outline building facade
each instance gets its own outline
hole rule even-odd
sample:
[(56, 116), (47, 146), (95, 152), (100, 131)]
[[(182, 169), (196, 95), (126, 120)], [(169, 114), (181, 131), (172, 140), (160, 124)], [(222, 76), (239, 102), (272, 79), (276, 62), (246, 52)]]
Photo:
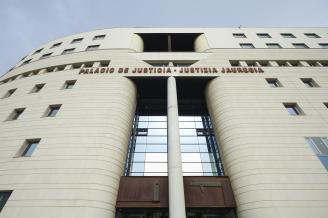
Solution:
[(64, 37), (45, 44), (31, 52), (0, 78), (0, 218), (91, 218), (154, 217), (187, 218), (261, 218), (291, 218), (327, 218), (328, 209), (328, 28), (117, 28), (98, 30)]

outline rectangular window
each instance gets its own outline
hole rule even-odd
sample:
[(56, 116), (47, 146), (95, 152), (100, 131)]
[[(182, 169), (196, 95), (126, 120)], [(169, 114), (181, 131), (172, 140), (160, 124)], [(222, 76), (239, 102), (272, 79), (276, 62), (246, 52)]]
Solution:
[(240, 43), (240, 47), (243, 48), (255, 48), (253, 44), (249, 43)]
[(283, 103), (283, 104), (287, 110), (289, 114), (294, 116), (298, 115), (302, 115), (304, 114), (300, 108), (297, 103)]
[(56, 43), (51, 46), (51, 49), (58, 47), (63, 43), (61, 42), (57, 43)]
[(327, 109), (328, 107), (328, 102), (324, 102), (323, 104), (324, 104)]
[(86, 51), (90, 51), (97, 50), (98, 49), (100, 45), (91, 45), (87, 47), (86, 50)]
[(44, 84), (36, 84), (31, 91), (31, 93), (36, 93), (40, 91), (44, 86), (46, 84), (42, 83)]
[(110, 63), (110, 61), (101, 61), (100, 64), (101, 67), (108, 67)]
[(282, 86), (278, 79), (276, 78), (266, 78), (266, 80), (270, 87), (282, 87)]
[(77, 39), (73, 39), (71, 42), (71, 44), (78, 43), (79, 43), (84, 39), (82, 38), (75, 38)]
[(289, 33), (281, 33), (281, 36), (285, 38), (296, 38), (293, 34)]
[(48, 53), (43, 55), (39, 58), (42, 59), (47, 58), (51, 56), (52, 53)]
[(57, 71), (61, 71), (65, 69), (65, 65), (61, 65), (63, 66), (57, 66)]
[(254, 61), (246, 61), (247, 66), (253, 67), (257, 66), (256, 62)]
[(289, 61), (288, 63), (292, 66), (296, 67), (297, 66), (302, 66), (299, 61)]
[(320, 66), (317, 61), (306, 61), (311, 67), (315, 67)]
[(260, 38), (271, 38), (271, 36), (267, 33), (257, 33), (257, 36)]
[(22, 64), (23, 65), (27, 64), (33, 59), (27, 59), (29, 60), (25, 60)]
[(44, 49), (42, 48), (37, 50), (33, 53), (33, 55), (39, 53)]
[(80, 69), (82, 67), (82, 63), (76, 63), (75, 64), (74, 63), (72, 67), (74, 68), (72, 69)]
[(269, 66), (269, 65), (268, 61), (259, 61), (257, 62), (261, 65), (260, 66), (264, 67)]
[(71, 49), (66, 49), (61, 53), (63, 54), (67, 54), (71, 53), (76, 49), (74, 48), (69, 48)]
[(302, 43), (293, 43), (293, 46), (296, 48), (309, 48), (306, 44)]
[(23, 112), (24, 112), (25, 108), (17, 108), (13, 110), (13, 111), (9, 116), (7, 120), (17, 120)]
[(18, 89), (14, 88), (16, 89), (11, 89), (7, 91), (7, 92), (3, 97), (3, 98), (7, 98), (13, 95), (13, 93)]
[(65, 80), (64, 89), (72, 89), (74, 86), (76, 82), (76, 80), (67, 80), (66, 82)]
[(301, 81), (308, 87), (319, 87), (317, 83), (311, 78), (301, 78)]
[(328, 43), (319, 43), (319, 46), (321, 46), (321, 48), (326, 48), (327, 50), (328, 46)]
[(24, 157), (28, 157), (32, 156), (32, 155), (34, 151), (38, 145), (41, 139), (26, 139), (22, 147), (19, 152), (19, 156)]
[(85, 69), (86, 68), (90, 68), (93, 67), (94, 63), (95, 62), (88, 62), (84, 64)]
[(327, 171), (328, 169), (328, 142), (327, 137), (306, 137), (305, 139), (310, 146), (313, 151), (317, 156), (326, 169)]
[(194, 52), (195, 50), (194, 43), (195, 45), (196, 38), (202, 33), (138, 33), (138, 35), (142, 38), (144, 45), (144, 52)]
[(235, 67), (240, 66), (239, 61), (235, 60), (231, 60), (229, 61), (231, 65), (231, 66)]
[(92, 39), (95, 40), (100, 40), (104, 39), (106, 35), (97, 35)]
[(1, 212), (10, 196), (12, 192), (13, 191), (2, 191), (1, 189), (0, 194), (0, 212)]
[(46, 116), (49, 117), (55, 117), (59, 110), (61, 106), (61, 104), (56, 104), (58, 105), (50, 105), (47, 110), (46, 112)]
[(308, 37), (309, 38), (320, 38), (317, 34), (313, 33), (305, 33), (304, 35)]
[(277, 43), (266, 43), (267, 47), (270, 48), (283, 48)]
[(328, 61), (321, 61), (319, 62), (322, 66), (327, 67), (328, 65)]
[(246, 38), (246, 35), (243, 33), (233, 33), (233, 37), (236, 38)]

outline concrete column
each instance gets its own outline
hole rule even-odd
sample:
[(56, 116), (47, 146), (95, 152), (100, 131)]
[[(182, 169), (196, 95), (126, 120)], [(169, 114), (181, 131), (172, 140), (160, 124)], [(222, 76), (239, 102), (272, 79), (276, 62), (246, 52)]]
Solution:
[(182, 167), (179, 130), (178, 111), (176, 82), (175, 77), (169, 77), (167, 85), (167, 101), (168, 109), (167, 107), (168, 131), (168, 169), (169, 191), (169, 218), (186, 218), (185, 208), (184, 187), (183, 182)]

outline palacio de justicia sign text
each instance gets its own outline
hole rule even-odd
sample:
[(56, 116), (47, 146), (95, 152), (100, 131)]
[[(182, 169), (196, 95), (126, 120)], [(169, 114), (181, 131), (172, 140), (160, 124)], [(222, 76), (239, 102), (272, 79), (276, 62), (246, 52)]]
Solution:
[(264, 73), (263, 69), (259, 67), (140, 67), (136, 68), (124, 67), (95, 67), (91, 68), (82, 68), (79, 72), (79, 74), (111, 74), (115, 73), (122, 74), (169, 74), (173, 73), (184, 74), (218, 74), (222, 73), (226, 74), (235, 73), (251, 74), (258, 73)]

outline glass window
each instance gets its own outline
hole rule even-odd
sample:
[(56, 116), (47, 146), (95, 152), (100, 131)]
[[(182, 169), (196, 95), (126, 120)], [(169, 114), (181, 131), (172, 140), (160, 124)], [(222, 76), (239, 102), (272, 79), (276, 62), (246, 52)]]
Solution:
[(200, 152), (199, 146), (196, 144), (181, 144), (181, 152)]
[(148, 128), (148, 122), (139, 122), (138, 125), (139, 128)]
[(180, 136), (196, 136), (197, 135), (196, 130), (195, 128), (191, 129), (181, 129), (180, 127)]
[(214, 171), (216, 174), (216, 168), (215, 163), (202, 163), (202, 168), (203, 172), (209, 173), (213, 173)]
[(29, 60), (25, 60), (21, 65), (24, 65), (30, 62), (32, 59), (27, 59)]
[(137, 172), (139, 173), (142, 172), (140, 173), (144, 172), (145, 164), (146, 163), (133, 162), (132, 167), (132, 172)]
[(267, 47), (270, 48), (283, 48), (277, 43), (266, 43)]
[(75, 38), (77, 39), (73, 39), (71, 42), (71, 44), (78, 43), (79, 43), (84, 39), (82, 38)]
[(11, 89), (7, 91), (7, 92), (3, 97), (3, 98), (7, 98), (13, 95), (13, 93), (18, 89), (14, 88), (16, 89)]
[(167, 153), (153, 153), (147, 152), (146, 154), (145, 161), (148, 162), (167, 162)]
[(233, 33), (233, 37), (236, 38), (246, 38), (246, 35), (243, 33)]
[(76, 82), (76, 80), (67, 80), (66, 82), (65, 80), (64, 89), (72, 89), (74, 86)]
[(31, 93), (36, 93), (40, 91), (44, 86), (46, 84), (42, 83), (44, 84), (39, 84), (35, 85), (31, 91)]
[(37, 50), (33, 53), (33, 55), (39, 53), (44, 49), (42, 48)]
[[(132, 125), (138, 128), (138, 130), (145, 129), (144, 134), (139, 134), (138, 131), (132, 131), (130, 143), (129, 153), (126, 164), (125, 175), (134, 176), (167, 176), (167, 153), (168, 149), (167, 144), (167, 116), (148, 116), (142, 113), (142, 116), (136, 116), (135, 123)], [(183, 175), (213, 176), (224, 175), (222, 164), (218, 161), (220, 160), (218, 149), (209, 115), (203, 116), (192, 116), (179, 116), (180, 140)], [(140, 111), (145, 112), (145, 108), (139, 108)]]
[(165, 144), (148, 144), (146, 148), (146, 152), (158, 152), (162, 153), (167, 152), (167, 145)]
[(74, 52), (75, 48), (69, 48), (71, 49), (66, 49), (61, 53), (64, 54), (68, 54)]
[(327, 137), (307, 137), (305, 138), (307, 142), (311, 147), (311, 148), (317, 156), (326, 169), (327, 171), (328, 169), (328, 142)]
[(52, 54), (53, 53), (48, 53), (43, 55), (39, 58), (42, 59), (47, 58), (51, 56)]
[(182, 162), (202, 162), (201, 160), (200, 153), (183, 153), (181, 154)]
[(30, 140), (26, 140), (25, 144), (22, 146), (24, 147), (23, 151), (21, 155), (23, 157), (28, 157), (32, 156), (32, 155), (34, 151), (38, 145), (40, 141), (40, 139), (28, 139)]
[(195, 122), (195, 127), (198, 128), (204, 128), (203, 123), (201, 122)]
[(328, 48), (328, 43), (319, 43), (319, 46), (321, 46), (321, 48)]
[(166, 144), (167, 142), (167, 137), (165, 136), (166, 137), (154, 136), (148, 136), (147, 139), (147, 143), (150, 144)]
[(63, 43), (61, 42), (57, 43), (56, 43), (51, 46), (51, 49), (54, 48), (58, 47)]
[(100, 40), (104, 39), (106, 35), (97, 35), (92, 39), (95, 40)]
[(146, 152), (146, 144), (136, 144), (135, 147), (135, 152)]
[(45, 116), (50, 117), (55, 117), (59, 110), (61, 106), (62, 105), (50, 105), (48, 109), (47, 115)]
[(149, 119), (149, 117), (147, 116), (139, 116), (138, 118), (139, 122), (144, 121), (148, 121)]
[(197, 137), (189, 136), (188, 137), (184, 136), (180, 136), (180, 143), (183, 144), (198, 144), (198, 139)]
[(148, 121), (151, 121), (149, 122), (154, 121), (163, 121), (164, 122), (165, 121), (166, 123), (167, 119), (166, 116), (149, 116), (148, 119)]
[(1, 212), (10, 196), (12, 192), (13, 191), (0, 191), (0, 212)]
[(305, 33), (304, 35), (308, 37), (309, 38), (320, 38), (317, 34), (313, 33)]
[(257, 33), (257, 36), (260, 38), (271, 38), (271, 36), (267, 33)]
[(20, 117), (23, 112), (24, 112), (25, 108), (17, 108), (15, 109), (14, 109), (12, 113), (10, 115), (8, 119), (9, 120), (16, 120)]
[(207, 144), (199, 144), (199, 148), (200, 152), (208, 152), (208, 148)]
[(295, 103), (283, 103), (285, 107), (290, 115), (301, 115), (303, 114), (299, 106)]
[(301, 78), (301, 81), (308, 87), (318, 87), (318, 84), (311, 78)]
[(91, 51), (96, 50), (101, 46), (99, 45), (91, 45), (87, 47), (86, 50), (87, 51)]
[(201, 158), (201, 161), (204, 162), (215, 162), (215, 157), (214, 159), (213, 153), (202, 153), (200, 154)]
[(179, 122), (179, 127), (184, 129), (189, 128), (195, 129), (193, 128), (197, 127), (195, 126), (195, 122)]
[(326, 103), (322, 103), (326, 106), (327, 109), (328, 107), (328, 102), (324, 102)]
[[(183, 163), (182, 168), (184, 174), (187, 173), (203, 173), (202, 163)], [(202, 175), (204, 174), (199, 174)]]
[(165, 122), (149, 122), (148, 124), (148, 128), (167, 128), (167, 123)]
[(148, 129), (148, 134), (149, 136), (153, 135), (157, 136), (156, 135), (160, 136), (161, 135), (167, 135), (167, 129)]
[(136, 162), (144, 162), (145, 160), (145, 158), (146, 154), (144, 153), (135, 153), (133, 157), (133, 161)]
[(150, 172), (156, 173), (159, 172), (167, 172), (167, 163), (156, 163), (152, 162), (150, 163), (146, 162), (145, 165), (145, 170), (144, 168), (145, 172), (144, 170), (145, 173)]
[(198, 136), (197, 138), (199, 143), (202, 144), (206, 144), (207, 143), (206, 140), (206, 136)]
[(147, 143), (147, 137), (145, 136), (138, 136), (136, 139), (136, 143), (139, 144), (143, 144)]
[(302, 43), (293, 43), (293, 46), (296, 48), (309, 48), (306, 44)]
[(296, 38), (293, 34), (289, 33), (281, 33), (281, 36), (285, 38)]
[(253, 44), (249, 43), (240, 43), (240, 47), (243, 48), (255, 48)]
[(276, 78), (266, 78), (266, 80), (270, 87), (281, 87), (282, 86), (278, 79)]
[(179, 122), (183, 121), (187, 121), (191, 122), (195, 121), (195, 117), (193, 116), (179, 116)]

